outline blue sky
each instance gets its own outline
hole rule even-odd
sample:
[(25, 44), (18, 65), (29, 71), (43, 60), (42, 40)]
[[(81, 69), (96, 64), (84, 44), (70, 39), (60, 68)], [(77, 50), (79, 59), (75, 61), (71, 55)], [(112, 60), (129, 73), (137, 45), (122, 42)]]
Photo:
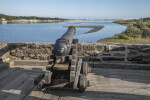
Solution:
[(78, 19), (82, 18), (93, 19), (99, 19), (122, 18), (133, 18), (150, 17), (150, 0), (0, 0), (0, 13), (11, 15), (22, 16), (35, 16), (54, 17), (69, 18)]

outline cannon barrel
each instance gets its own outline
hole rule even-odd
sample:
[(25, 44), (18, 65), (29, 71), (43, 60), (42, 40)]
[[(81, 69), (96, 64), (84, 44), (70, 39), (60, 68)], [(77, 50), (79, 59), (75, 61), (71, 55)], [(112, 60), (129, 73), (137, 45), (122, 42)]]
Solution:
[(67, 31), (67, 32), (62, 35), (61, 38), (57, 39), (54, 45), (54, 54), (58, 56), (63, 56), (68, 55), (71, 49), (71, 45), (73, 40), (73, 36), (74, 36), (76, 32), (76, 28), (74, 26), (70, 26)]

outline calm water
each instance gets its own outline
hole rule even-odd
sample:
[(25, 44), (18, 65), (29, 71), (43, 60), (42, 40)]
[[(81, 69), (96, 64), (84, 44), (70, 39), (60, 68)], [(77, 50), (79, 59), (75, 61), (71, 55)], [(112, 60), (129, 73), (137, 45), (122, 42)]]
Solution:
[(99, 40), (100, 39), (113, 36), (114, 35), (120, 33), (126, 29), (126, 26), (121, 25), (113, 23), (111, 22), (113, 21), (81, 21), (79, 22), (69, 22), (51, 23), (44, 23), (26, 24), (0, 24), (0, 41), (7, 41), (24, 42), (56, 42), (54, 41), (67, 31), (67, 28), (62, 27), (65, 26), (73, 26), (71, 25), (77, 26), (94, 25), (103, 25), (104, 27), (103, 29), (93, 33), (85, 34), (83, 34), (92, 29), (88, 28), (77, 28), (76, 34), (74, 38), (78, 38), (80, 42), (95, 42)]

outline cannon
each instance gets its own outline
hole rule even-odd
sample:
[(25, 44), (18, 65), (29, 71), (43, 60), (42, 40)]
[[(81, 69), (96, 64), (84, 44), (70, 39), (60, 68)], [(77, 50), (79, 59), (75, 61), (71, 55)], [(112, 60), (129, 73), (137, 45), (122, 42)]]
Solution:
[[(52, 53), (50, 56), (50, 57), (52, 60), (46, 68), (46, 70), (45, 75), (43, 75), (37, 78), (35, 82), (35, 85), (37, 85), (38, 90), (43, 91), (44, 91), (47, 89), (57, 89), (55, 88), (64, 89), (76, 89), (80, 90), (78, 91), (83, 93), (88, 86), (89, 86), (89, 82), (86, 77), (88, 73), (89, 73), (91, 69), (86, 61), (83, 61), (81, 57), (80, 59), (78, 56), (78, 39), (73, 39), (74, 36), (76, 32), (76, 28), (74, 26), (70, 26), (65, 34), (63, 34), (60, 38), (56, 40), (55, 44), (54, 44)], [(42, 80), (39, 79), (42, 78)]]
[(73, 41), (73, 37), (76, 32), (76, 31), (75, 27), (71, 26), (72, 27), (69, 27), (68, 31), (59, 39), (56, 40), (56, 42), (54, 46), (54, 54), (58, 56), (63, 56), (68, 55), (71, 49), (72, 41)]

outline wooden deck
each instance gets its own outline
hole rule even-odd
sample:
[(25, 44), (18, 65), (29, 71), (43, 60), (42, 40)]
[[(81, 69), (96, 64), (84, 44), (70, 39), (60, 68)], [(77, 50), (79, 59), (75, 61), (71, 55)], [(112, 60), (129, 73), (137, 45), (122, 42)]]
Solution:
[(45, 67), (39, 66), (40, 67), (23, 66), (25, 67), (20, 67), (10, 68), (0, 72), (0, 100), (80, 100), (84, 99), (93, 100), (150, 100), (150, 71), (133, 70), (113, 69), (94, 68), (92, 69), (92, 73), (89, 74), (88, 77), (91, 81), (91, 87), (88, 87), (85, 93), (80, 93), (76, 90), (49, 90), (44, 93), (37, 90), (36, 86), (34, 84), (34, 80), (39, 74), (44, 73)]

